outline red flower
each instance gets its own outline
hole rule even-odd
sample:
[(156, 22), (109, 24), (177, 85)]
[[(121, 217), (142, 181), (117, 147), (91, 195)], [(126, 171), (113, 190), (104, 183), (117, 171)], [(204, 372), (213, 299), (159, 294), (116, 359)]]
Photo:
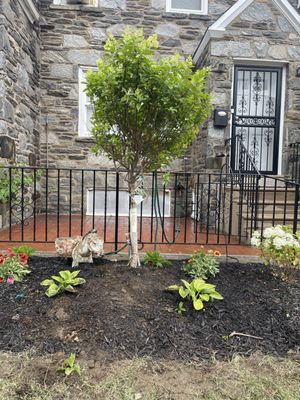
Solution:
[(24, 265), (25, 264), (27, 264), (28, 259), (28, 255), (25, 253), (21, 253), (19, 256), (19, 262)]
[(1, 283), (5, 280), (3, 278), (0, 278), (0, 283)]
[(5, 259), (4, 255), (2, 254), (0, 254), (0, 264), (3, 264)]

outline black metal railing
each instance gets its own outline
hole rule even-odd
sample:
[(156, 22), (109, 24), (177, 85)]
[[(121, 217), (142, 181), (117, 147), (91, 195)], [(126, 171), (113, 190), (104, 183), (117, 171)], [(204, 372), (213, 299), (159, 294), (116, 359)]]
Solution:
[[(217, 173), (213, 174), (173, 172), (167, 175), (159, 172), (145, 175), (140, 184), (147, 196), (138, 208), (138, 238), (141, 246), (164, 245), (235, 245), (247, 243), (254, 230), (262, 230), (267, 224), (284, 223), (293, 225), (295, 231), (298, 226), (299, 185), (271, 177), (262, 176), (251, 173)], [(0, 212), (2, 223), (0, 231), (0, 242), (53, 243), (57, 237), (66, 236), (82, 235), (91, 229), (97, 229), (107, 245), (114, 250), (127, 241), (130, 222), (128, 217), (130, 201), (127, 189), (126, 173), (122, 171), (117, 172), (105, 170), (87, 169), (15, 167), (0, 167), (0, 178), (2, 194)]]
[(289, 160), (290, 169), (290, 173), (291, 179), (293, 182), (300, 183), (300, 142), (295, 142), (297, 143), (291, 143), (289, 147), (290, 147)]

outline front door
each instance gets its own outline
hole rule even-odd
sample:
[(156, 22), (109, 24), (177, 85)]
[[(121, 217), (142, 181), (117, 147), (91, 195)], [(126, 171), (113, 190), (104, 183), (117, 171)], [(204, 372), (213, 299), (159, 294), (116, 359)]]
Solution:
[(282, 68), (272, 68), (256, 67), (236, 66), (235, 71), (233, 104), (232, 147), (231, 167), (235, 171), (239, 170), (238, 144), (240, 139), (244, 145), (254, 161), (258, 170), (262, 173), (267, 174), (277, 174), (278, 170), (278, 160), (280, 121), (281, 92), (282, 72)]

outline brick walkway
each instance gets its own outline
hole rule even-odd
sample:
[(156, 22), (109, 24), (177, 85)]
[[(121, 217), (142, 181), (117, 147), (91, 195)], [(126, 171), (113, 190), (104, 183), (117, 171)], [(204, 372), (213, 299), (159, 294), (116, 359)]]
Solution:
[[(54, 244), (48, 242), (52, 242), (59, 236), (81, 235), (81, 231), (84, 233), (95, 227), (98, 231), (101, 237), (105, 239), (105, 252), (113, 251), (117, 227), (118, 247), (122, 247), (122, 243), (126, 242), (126, 235), (128, 231), (128, 217), (119, 217), (118, 226), (115, 225), (116, 222), (114, 217), (107, 217), (106, 221), (101, 217), (96, 216), (93, 222), (93, 217), (88, 216), (72, 215), (71, 218), (66, 215), (60, 216), (59, 222), (56, 215), (37, 215), (35, 222), (32, 218), (24, 224), (23, 229), (21, 224), (12, 226), (11, 233), (8, 228), (0, 230), (0, 248), (4, 249), (9, 246), (20, 245), (19, 241), (26, 243), (40, 251), (54, 251)], [(175, 228), (181, 231), (176, 236), (176, 244), (158, 244), (156, 249), (162, 253), (175, 254), (189, 254), (199, 249), (202, 244), (207, 249), (219, 250), (223, 255), (227, 250), (229, 255), (259, 255), (258, 251), (248, 246), (239, 245), (237, 241), (231, 238), (230, 245), (226, 246), (228, 242), (228, 237), (214, 232), (207, 232), (197, 225), (197, 234), (195, 231), (195, 221), (191, 219), (181, 219), (176, 221)], [(142, 223), (142, 235), (139, 235), (139, 239), (145, 244), (142, 251), (153, 250), (154, 246), (148, 242), (154, 242), (156, 228), (155, 219), (147, 218), (143, 218)], [(166, 218), (164, 224), (164, 229), (168, 241), (173, 241), (174, 233), (174, 223), (172, 218)], [(157, 234), (158, 242), (167, 242), (163, 238), (161, 226), (159, 226)], [(139, 220), (139, 233), (141, 233), (141, 226)], [(104, 234), (104, 228), (106, 222), (106, 231)], [(2, 242), (11, 240), (9, 243)], [(40, 243), (45, 241), (49, 243)]]

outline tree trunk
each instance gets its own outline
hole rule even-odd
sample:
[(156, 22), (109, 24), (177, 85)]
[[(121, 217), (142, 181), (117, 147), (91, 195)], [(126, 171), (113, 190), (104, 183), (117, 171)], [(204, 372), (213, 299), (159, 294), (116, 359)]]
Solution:
[(131, 256), (129, 262), (129, 266), (135, 268), (139, 266), (140, 266), (140, 261), (138, 251), (138, 244), (137, 223), (137, 204), (133, 196), (135, 188), (135, 185), (129, 184), (129, 192), (131, 201), (130, 202), (130, 238), (131, 252)]

